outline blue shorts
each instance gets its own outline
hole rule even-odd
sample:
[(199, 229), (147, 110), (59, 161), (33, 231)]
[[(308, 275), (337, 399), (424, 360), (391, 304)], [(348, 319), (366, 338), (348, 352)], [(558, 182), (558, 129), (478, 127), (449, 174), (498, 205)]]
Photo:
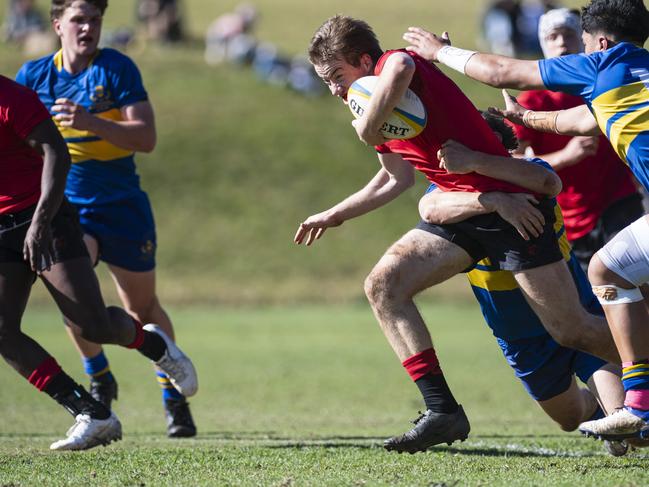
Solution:
[(155, 268), (156, 237), (155, 226), (152, 210), (146, 193), (140, 192), (131, 197), (104, 204), (75, 204), (83, 231), (96, 239), (99, 245), (99, 259), (107, 263), (130, 271), (139, 272), (149, 271)]
[(605, 365), (606, 361), (580, 351), (563, 347), (553, 340), (548, 333), (537, 337), (521, 339), (509, 342), (497, 337), (497, 340), (510, 366), (514, 369), (516, 376), (520, 379), (528, 393), (537, 401), (544, 401), (552, 398), (566, 391), (570, 386), (574, 374), (585, 384), (595, 372)]

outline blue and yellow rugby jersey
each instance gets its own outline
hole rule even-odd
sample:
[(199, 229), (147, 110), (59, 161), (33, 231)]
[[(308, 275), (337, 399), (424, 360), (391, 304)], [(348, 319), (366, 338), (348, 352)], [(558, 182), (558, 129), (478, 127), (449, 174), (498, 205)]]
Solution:
[[(99, 117), (112, 120), (122, 120), (120, 108), (148, 99), (139, 71), (131, 59), (114, 49), (101, 49), (86, 70), (73, 75), (63, 69), (62, 51), (28, 62), (22, 66), (16, 77), (16, 81), (34, 90), (53, 116), (51, 108), (57, 98), (67, 98), (83, 106), (91, 113)], [(73, 162), (66, 185), (66, 195), (73, 204), (101, 204), (125, 198), (140, 191), (139, 178), (136, 172), (133, 152), (118, 147), (90, 132), (58, 126), (66, 142)]]
[(542, 79), (546, 87), (553, 91), (561, 91), (582, 97), (594, 115), (601, 130), (608, 138), (619, 157), (629, 165), (633, 173), (645, 188), (649, 189), (649, 52), (645, 49), (628, 42), (622, 42), (612, 48), (588, 55), (582, 54), (568, 55), (539, 61), (539, 67)]
[[(466, 274), (486, 322), (495, 336), (506, 341), (511, 341), (545, 335), (547, 332), (540, 320), (525, 299), (513, 276), (512, 272), (500, 270), (487, 258), (480, 261)], [(565, 233), (562, 214), (560, 208), (553, 198), (556, 221), (554, 227), (562, 254), (568, 266), (577, 289), (581, 304), (588, 312), (596, 314), (602, 314), (601, 306), (592, 292), (591, 286), (578, 261), (573, 254)], [(528, 160), (542, 165), (551, 170), (551, 166), (546, 162), (536, 157)], [(427, 192), (434, 190), (436, 185), (430, 185)]]

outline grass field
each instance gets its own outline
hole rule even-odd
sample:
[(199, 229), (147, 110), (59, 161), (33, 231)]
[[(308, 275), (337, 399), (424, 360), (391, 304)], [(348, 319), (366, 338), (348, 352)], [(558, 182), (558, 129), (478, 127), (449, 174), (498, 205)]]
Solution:
[[(0, 366), (0, 486), (69, 485), (565, 485), (637, 486), (649, 484), (646, 453), (637, 452), (625, 458), (608, 458), (599, 443), (561, 432), (540, 412), (513, 377), (483, 324), (463, 276), (423, 297), (445, 373), (473, 423), (469, 441), (414, 456), (387, 454), (380, 446), (385, 437), (405, 431), (421, 406), (417, 391), (386, 344), (362, 296), (362, 279), (390, 242), (416, 223), (416, 203), (426, 183), (421, 179), (417, 187), (387, 207), (330, 232), (313, 249), (297, 248), (291, 242), (297, 224), (310, 214), (325, 209), (364, 184), (377, 170), (376, 156), (358, 142), (350, 126), (351, 115), (330, 97), (309, 99), (259, 81), (250, 69), (205, 66), (200, 39), (210, 21), (237, 1), (186, 0), (184, 8), (194, 42), (172, 47), (135, 44), (128, 52), (139, 65), (156, 112), (159, 144), (153, 154), (137, 157), (139, 172), (155, 209), (158, 227), (159, 295), (171, 309), (181, 343), (194, 358), (200, 374), (201, 393), (191, 402), (200, 432), (197, 440), (166, 440), (159, 394), (150, 367), (133, 352), (110, 348), (111, 364), (120, 381), (120, 399), (115, 406), (126, 432), (122, 443), (84, 453), (50, 454), (47, 447), (71, 425), (71, 418), (4, 365)], [(369, 20), (387, 47), (401, 46), (400, 34), (411, 23), (421, 23), (435, 30), (448, 29), (458, 45), (474, 47), (479, 13), (485, 1), (457, 0), (450, 5), (422, 0), (378, 4), (371, 0), (314, 2), (259, 0), (258, 38), (276, 43), (287, 54), (303, 53), (314, 28), (338, 11)], [(61, 321), (37, 284), (24, 329), (41, 341), (73, 376), (85, 382), (78, 359), (61, 328)], [(133, 0), (111, 0), (104, 28), (133, 27)], [(451, 74), (478, 107), (501, 103), (499, 92)], [(12, 77), (26, 57), (13, 46), (0, 45), (0, 73)], [(107, 301), (116, 302), (111, 283), (100, 266)], [(0, 0), (0, 21), (8, 1)]]
[[(4, 366), (0, 368), (0, 485), (408, 485), (647, 485), (647, 454), (637, 452), (625, 458), (606, 457), (600, 443), (562, 432), (545, 418), (514, 378), (474, 306), (429, 304), (424, 313), (432, 328), (446, 376), (473, 423), (469, 440), (413, 456), (386, 453), (380, 446), (383, 438), (406, 430), (420, 407), (418, 392), (388, 348), (367, 306), (265, 308), (255, 309), (211, 308), (173, 311), (181, 342), (194, 358), (199, 372), (201, 391), (191, 402), (200, 433), (196, 440), (173, 441), (165, 439), (159, 393), (148, 364), (133, 352), (112, 348), (108, 352), (120, 384), (120, 398), (115, 408), (124, 425), (125, 440), (112, 446), (83, 453), (52, 454), (47, 450), (49, 443), (60, 436), (72, 422), (70, 416)], [(85, 383), (78, 360), (65, 338), (57, 315), (45, 309), (28, 312), (25, 329), (44, 343), (70, 373)]]

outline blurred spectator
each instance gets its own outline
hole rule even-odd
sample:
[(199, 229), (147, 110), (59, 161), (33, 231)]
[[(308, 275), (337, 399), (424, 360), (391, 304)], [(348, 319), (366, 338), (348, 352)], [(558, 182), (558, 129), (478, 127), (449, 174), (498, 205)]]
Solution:
[(3, 28), (3, 37), (5, 41), (21, 43), (24, 43), (30, 35), (43, 33), (46, 29), (45, 21), (41, 14), (35, 7), (34, 0), (10, 0), (7, 16)]
[(147, 38), (167, 43), (177, 42), (183, 40), (184, 36), (181, 19), (179, 4), (179, 0), (138, 0), (137, 5), (137, 20), (144, 25)]
[(38, 56), (51, 51), (56, 47), (58, 40), (47, 27), (46, 22), (44, 18), (36, 7), (34, 0), (10, 0), (5, 21), (2, 27), (2, 39), (7, 42), (15, 43), (21, 46), (24, 53), (28, 56)]
[(495, 0), (488, 7), (483, 17), (481, 29), (483, 38), (486, 43), (486, 48), (493, 53), (515, 57), (537, 57), (541, 55), (541, 50), (537, 36), (539, 19), (546, 11), (556, 8), (556, 3), (551, 0), (536, 0), (525, 2), (518, 0)]
[(519, 34), (518, 41), (516, 47), (516, 55), (535, 58), (542, 56), (542, 52), (538, 34), (539, 22), (542, 15), (551, 10), (559, 8), (559, 4), (550, 0), (537, 0), (523, 3), (519, 16), (516, 21), (517, 22), (516, 29)]
[(215, 65), (228, 60), (240, 64), (253, 62), (256, 41), (252, 35), (252, 31), (257, 18), (257, 11), (253, 5), (246, 3), (237, 5), (234, 11), (223, 14), (214, 20), (207, 29), (205, 40), (206, 44), (205, 59), (208, 64)]
[(483, 17), (482, 24), (482, 34), (489, 51), (497, 54), (509, 56), (514, 56), (515, 52), (515, 45), (518, 41), (517, 20), (520, 16), (521, 6), (520, 0), (495, 0), (487, 9)]
[(325, 85), (315, 72), (313, 67), (306, 57), (297, 56), (291, 61), (290, 70), (288, 74), (288, 84), (290, 88), (304, 95), (309, 96), (322, 95), (325, 91)]
[(205, 38), (205, 61), (212, 66), (227, 62), (238, 66), (251, 65), (254, 71), (261, 80), (276, 85), (290, 88), (301, 94), (309, 96), (321, 94), (325, 91), (324, 86), (307, 59), (302, 56), (296, 56), (292, 58), (280, 52), (276, 45), (269, 42), (258, 42), (252, 34), (253, 28), (258, 18), (256, 9), (252, 4), (242, 3), (237, 6), (234, 11), (221, 15), (211, 23), (207, 30)]

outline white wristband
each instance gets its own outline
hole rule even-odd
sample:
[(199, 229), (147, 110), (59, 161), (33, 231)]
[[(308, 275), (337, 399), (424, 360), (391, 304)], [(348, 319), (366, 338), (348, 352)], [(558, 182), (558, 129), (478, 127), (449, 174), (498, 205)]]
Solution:
[(438, 61), (447, 66), (465, 75), (465, 67), (469, 60), (477, 52), (475, 51), (466, 50), (447, 45), (440, 49), (437, 55)]

